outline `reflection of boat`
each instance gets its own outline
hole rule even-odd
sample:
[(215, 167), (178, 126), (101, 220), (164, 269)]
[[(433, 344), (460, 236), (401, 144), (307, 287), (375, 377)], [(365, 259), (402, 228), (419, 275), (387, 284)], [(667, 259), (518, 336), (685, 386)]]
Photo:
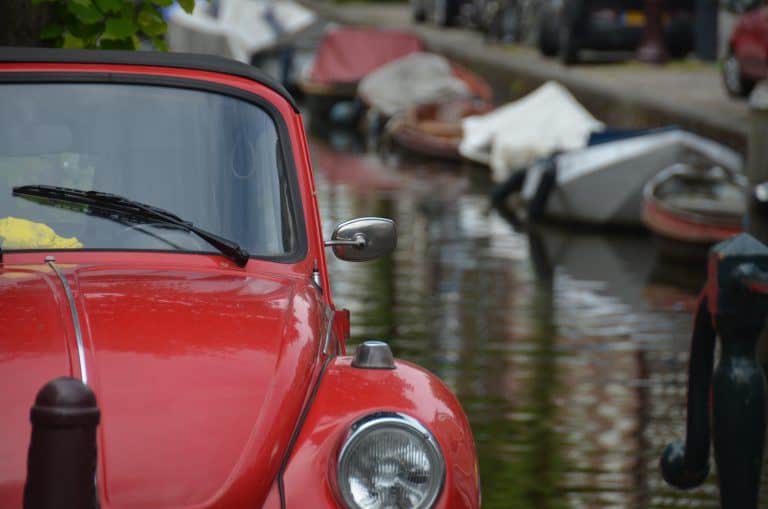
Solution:
[(746, 212), (746, 197), (747, 183), (745, 177), (724, 170), (718, 167), (704, 169), (682, 164), (676, 164), (659, 173), (646, 184), (643, 193), (643, 222), (650, 230), (667, 242), (662, 243), (662, 248), (671, 255), (676, 253), (675, 247), (680, 244), (686, 244), (701, 251), (715, 243), (725, 240), (742, 231), (742, 220)]
[(361, 79), (374, 70), (387, 63), (414, 52), (421, 51), (424, 43), (418, 36), (405, 31), (363, 27), (344, 27), (328, 32), (322, 39), (313, 65), (308, 76), (301, 81), (299, 85), (303, 92), (310, 96), (330, 97), (338, 100), (355, 98), (357, 86)]
[(459, 146), (462, 136), (461, 122), (464, 117), (482, 113), (491, 107), (487, 102), (465, 101), (456, 101), (424, 104), (409, 108), (402, 117), (395, 120), (390, 128), (391, 135), (398, 144), (405, 148), (424, 155), (449, 159), (460, 159)]
[(312, 142), (311, 147), (311, 157), (315, 168), (331, 183), (340, 183), (353, 188), (368, 191), (376, 190), (381, 191), (395, 190), (405, 187), (406, 183), (399, 175), (386, 166), (374, 155), (365, 156), (344, 151), (338, 151), (323, 143)]
[(742, 165), (741, 157), (723, 145), (679, 129), (674, 128), (627, 134), (622, 137), (549, 158), (510, 178), (495, 198), (501, 201), (514, 190), (512, 184), (518, 184), (522, 189), (520, 196), (527, 209), (529, 221), (545, 216), (560, 220), (604, 225), (641, 226), (642, 190), (646, 182), (663, 169), (677, 163), (718, 165), (731, 172), (740, 172)]
[[(556, 225), (549, 225), (532, 229), (528, 233), (531, 249), (531, 259), (537, 274), (554, 273), (585, 283), (584, 289), (596, 290), (596, 296), (589, 296), (592, 305), (598, 304), (598, 299), (606, 299), (600, 308), (592, 311), (598, 314), (609, 314), (619, 305), (624, 306), (628, 305), (635, 310), (642, 309), (642, 300), (638, 289), (643, 287), (652, 270), (654, 261), (654, 248), (645, 235), (631, 234), (609, 235), (584, 231), (576, 231)], [(586, 323), (590, 321), (587, 317), (581, 317), (581, 322)]]

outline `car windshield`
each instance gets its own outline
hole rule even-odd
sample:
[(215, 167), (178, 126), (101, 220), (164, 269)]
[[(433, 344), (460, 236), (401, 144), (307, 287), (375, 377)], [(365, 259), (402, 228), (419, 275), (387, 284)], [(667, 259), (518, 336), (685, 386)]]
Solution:
[(216, 248), (188, 230), (158, 221), (129, 221), (117, 216), (90, 213), (86, 206), (57, 203), (45, 199), (13, 196), (14, 186), (44, 185), (112, 193), (166, 210), (203, 229), (235, 242), (254, 256), (279, 258), (294, 253), (297, 247), (296, 214), (292, 204), (291, 189), (275, 122), (267, 112), (254, 104), (230, 96), (197, 90), (144, 85), (114, 84), (0, 84), (0, 200), (0, 240), (3, 251), (43, 249), (93, 249), (219, 252)]

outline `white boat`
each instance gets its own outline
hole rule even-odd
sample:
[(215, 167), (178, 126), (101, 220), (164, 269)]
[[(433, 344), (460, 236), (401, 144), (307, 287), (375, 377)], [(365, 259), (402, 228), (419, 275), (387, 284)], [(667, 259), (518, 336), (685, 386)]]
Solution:
[[(210, 54), (228, 57), (246, 63), (259, 64), (275, 78), (285, 81), (296, 81), (298, 75), (311, 64), (316, 45), (308, 33), (312, 33), (317, 40), (321, 36), (324, 25), (312, 11), (291, 0), (219, 0), (215, 2), (198, 2), (190, 15), (176, 5), (168, 13), (168, 40), (171, 51)], [(290, 49), (291, 76), (287, 76), (286, 70), (280, 67), (279, 58), (266, 58), (285, 48)]]
[[(526, 206), (529, 221), (543, 216), (563, 221), (622, 226), (640, 226), (642, 221), (643, 187), (647, 181), (662, 170), (676, 163), (715, 165), (737, 173), (741, 173), (743, 163), (740, 155), (723, 145), (677, 128), (634, 133), (620, 139), (589, 146), (583, 149), (557, 155), (533, 165), (515, 177), (523, 185), (518, 200)], [(507, 194), (506, 190), (501, 194), (496, 194), (497, 201)], [(509, 180), (506, 185), (508, 191), (514, 187)]]
[(590, 114), (563, 86), (556, 82), (547, 82), (532, 93), (486, 114), (468, 117), (463, 120), (463, 137), (459, 150), (463, 157), (491, 167), (494, 181), (501, 182), (517, 169), (528, 166), (538, 159), (554, 152), (578, 149), (586, 145), (591, 133), (602, 130), (605, 126)]
[(473, 92), (468, 84), (455, 74), (453, 64), (446, 58), (436, 54), (423, 52), (416, 52), (397, 59), (382, 66), (370, 73), (361, 80), (358, 89), (358, 94), (367, 106), (389, 117), (404, 112), (413, 106), (440, 101), (454, 101), (472, 98)]

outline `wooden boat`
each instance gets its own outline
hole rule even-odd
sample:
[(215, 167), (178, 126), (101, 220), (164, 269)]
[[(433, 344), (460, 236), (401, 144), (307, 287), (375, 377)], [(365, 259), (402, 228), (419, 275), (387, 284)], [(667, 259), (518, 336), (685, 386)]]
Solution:
[(682, 164), (677, 164), (659, 173), (646, 184), (643, 193), (643, 223), (662, 240), (661, 246), (665, 254), (676, 256), (704, 253), (709, 246), (742, 232), (742, 221), (747, 209), (746, 200), (747, 181), (743, 176), (719, 167), (705, 167)]
[(492, 109), (491, 103), (481, 100), (461, 100), (441, 103), (437, 102), (418, 105), (409, 109), (402, 117), (395, 120), (390, 128), (390, 133), (394, 141), (399, 145), (409, 150), (423, 155), (453, 160), (460, 160), (459, 147), (462, 137), (462, 120), (468, 116), (482, 114)]
[(482, 114), (492, 109), (492, 89), (484, 79), (465, 68), (439, 55), (423, 52), (411, 54), (385, 65), (368, 75), (361, 81), (358, 94), (362, 102), (369, 111), (369, 136), (381, 135), (381, 127), (386, 124), (385, 134), (399, 145), (424, 155), (450, 159), (460, 159), (458, 149), (462, 136), (462, 121), (466, 116)]

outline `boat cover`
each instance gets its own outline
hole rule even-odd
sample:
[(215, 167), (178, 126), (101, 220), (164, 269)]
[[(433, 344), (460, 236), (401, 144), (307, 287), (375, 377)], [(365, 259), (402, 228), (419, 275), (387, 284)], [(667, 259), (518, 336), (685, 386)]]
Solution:
[(274, 46), (279, 41), (285, 39), (286, 34), (294, 34), (306, 29), (316, 21), (316, 16), (312, 11), (290, 0), (218, 0), (218, 10), (206, 2), (197, 2), (192, 14), (188, 14), (177, 6), (168, 13), (168, 37), (171, 50), (178, 51), (223, 55), (249, 64), (254, 54)]
[(403, 57), (384, 65), (367, 75), (359, 84), (358, 93), (370, 107), (390, 116), (416, 105), (439, 101), (444, 102), (472, 97), (472, 92), (466, 83), (454, 75), (450, 62), (443, 57), (432, 53), (418, 52)]
[(372, 71), (387, 63), (409, 54), (423, 50), (423, 42), (419, 37), (408, 32), (398, 30), (356, 27), (347, 27), (334, 30), (326, 34), (322, 41), (310, 74), (310, 79), (315, 82), (329, 85), (340, 84), (355, 84)]
[(529, 165), (537, 159), (557, 151), (566, 151), (584, 147), (592, 132), (602, 130), (604, 125), (593, 117), (563, 86), (555, 82), (548, 82), (532, 93), (485, 115), (468, 117), (463, 122), (463, 137), (459, 152), (466, 158), (491, 166), (495, 181), (503, 181), (512, 171)]

